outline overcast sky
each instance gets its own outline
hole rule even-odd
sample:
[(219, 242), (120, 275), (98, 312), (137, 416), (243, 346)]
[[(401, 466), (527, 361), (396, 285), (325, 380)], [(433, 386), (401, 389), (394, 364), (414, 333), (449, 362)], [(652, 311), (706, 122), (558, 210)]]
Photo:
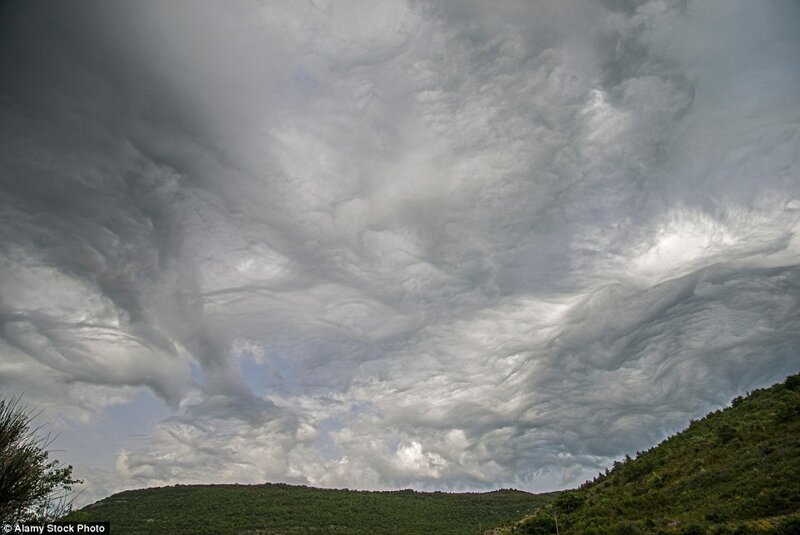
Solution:
[(364, 489), (488, 490), (509, 486), (537, 491), (573, 487), (625, 454), (649, 447), (737, 395), (800, 371), (800, 3), (794, 0), (400, 1), (15, 1), (0, 3), (0, 388), (3, 395), (21, 394), (59, 436), (56, 455), (87, 482), (82, 503), (124, 488), (178, 483), (277, 482)]

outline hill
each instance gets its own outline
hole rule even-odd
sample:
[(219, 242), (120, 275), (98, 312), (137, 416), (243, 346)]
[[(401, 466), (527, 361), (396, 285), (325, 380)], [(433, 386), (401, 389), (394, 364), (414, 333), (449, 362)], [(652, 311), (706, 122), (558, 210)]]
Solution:
[(389, 492), (375, 492), (325, 489), (279, 484), (258, 485), (209, 485), (175, 486), (127, 491), (113, 495), (69, 515), (65, 520), (94, 521), (110, 521), (113, 534), (273, 534), (282, 533), (370, 534), (381, 533), (414, 534), (475, 534), (511, 521), (542, 506), (553, 498), (554, 494), (536, 495), (511, 489), (485, 493), (427, 493), (408, 490)]
[(555, 518), (562, 534), (636, 534), (640, 533), (721, 534), (746, 534), (751, 533), (800, 534), (800, 375), (787, 377), (784, 383), (753, 391), (746, 398), (736, 397), (729, 408), (711, 413), (655, 447), (615, 463), (613, 468), (577, 489), (560, 494), (553, 502), (502, 533), (556, 534)]

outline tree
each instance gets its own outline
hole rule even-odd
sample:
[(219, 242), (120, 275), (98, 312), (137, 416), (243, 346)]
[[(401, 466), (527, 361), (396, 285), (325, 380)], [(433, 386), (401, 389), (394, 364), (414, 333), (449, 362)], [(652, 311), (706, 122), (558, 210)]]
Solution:
[(19, 398), (8, 399), (0, 399), (0, 524), (28, 521), (36, 521), (40, 522), (58, 519), (71, 509), (73, 497), (73, 486), (83, 482), (72, 477), (72, 466), (64, 466), (57, 460), (49, 460), (49, 453), (46, 449), (53, 441), (47, 436), (42, 437), (38, 434), (42, 427), (31, 427), (36, 415), (32, 415), (27, 409), (19, 404)]
[(520, 526), (521, 532), (527, 535), (554, 535), (557, 533), (556, 526), (556, 521), (555, 517), (541, 509), (534, 515), (526, 519)]
[(559, 511), (563, 513), (571, 513), (579, 509), (585, 501), (585, 496), (575, 491), (568, 491), (559, 494), (554, 501), (554, 507)]

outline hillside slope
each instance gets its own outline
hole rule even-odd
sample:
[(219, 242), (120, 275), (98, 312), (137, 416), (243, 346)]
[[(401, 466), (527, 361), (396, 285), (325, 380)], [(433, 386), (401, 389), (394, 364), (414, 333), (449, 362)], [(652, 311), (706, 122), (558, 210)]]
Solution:
[(793, 375), (781, 384), (752, 392), (745, 398), (735, 398), (730, 407), (710, 414), (648, 451), (616, 463), (613, 469), (584, 484), (581, 488), (563, 493), (550, 504), (507, 531), (514, 533), (547, 534), (556, 533), (554, 514), (557, 518), (561, 534), (607, 533), (622, 534), (651, 533), (718, 534), (759, 533), (800, 534), (800, 375)]
[(278, 484), (258, 485), (196, 485), (141, 489), (119, 493), (72, 513), (66, 520), (95, 521), (110, 521), (113, 534), (266, 534), (303, 533), (358, 534), (390, 533), (407, 534), (474, 534), (510, 521), (535, 510), (551, 500), (554, 495), (537, 495), (515, 490), (503, 490), (486, 493), (425, 493), (408, 490), (392, 492), (374, 492), (324, 489)]

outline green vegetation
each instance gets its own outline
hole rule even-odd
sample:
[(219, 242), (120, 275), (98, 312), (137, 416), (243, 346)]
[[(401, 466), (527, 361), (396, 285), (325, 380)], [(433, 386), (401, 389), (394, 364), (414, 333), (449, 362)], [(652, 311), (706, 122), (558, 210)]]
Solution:
[(711, 413), (699, 421), (693, 421), (688, 428), (649, 450), (615, 463), (613, 469), (578, 489), (564, 492), (549, 504), (504, 532), (528, 534), (555, 534), (557, 518), (560, 534), (762, 534), (800, 534), (800, 375), (793, 375), (782, 384), (754, 391), (745, 398), (736, 397), (729, 408)]
[(278, 484), (259, 485), (197, 485), (142, 489), (119, 493), (71, 514), (65, 519), (84, 521), (110, 521), (113, 534), (161, 534), (165, 533), (266, 534), (290, 533), (369, 534), (381, 533), (414, 534), (476, 534), (511, 521), (542, 506), (555, 495), (537, 495), (515, 490), (503, 490), (487, 493), (426, 493), (409, 490), (390, 492), (374, 492), (324, 489)]
[(72, 479), (72, 466), (61, 466), (58, 460), (50, 461), (46, 448), (50, 445), (48, 439), (37, 435), (38, 428), (30, 428), (34, 418), (25, 408), (20, 406), (17, 399), (0, 399), (0, 524), (29, 521), (43, 521), (54, 520), (69, 511), (71, 504), (72, 486), (82, 481)]

